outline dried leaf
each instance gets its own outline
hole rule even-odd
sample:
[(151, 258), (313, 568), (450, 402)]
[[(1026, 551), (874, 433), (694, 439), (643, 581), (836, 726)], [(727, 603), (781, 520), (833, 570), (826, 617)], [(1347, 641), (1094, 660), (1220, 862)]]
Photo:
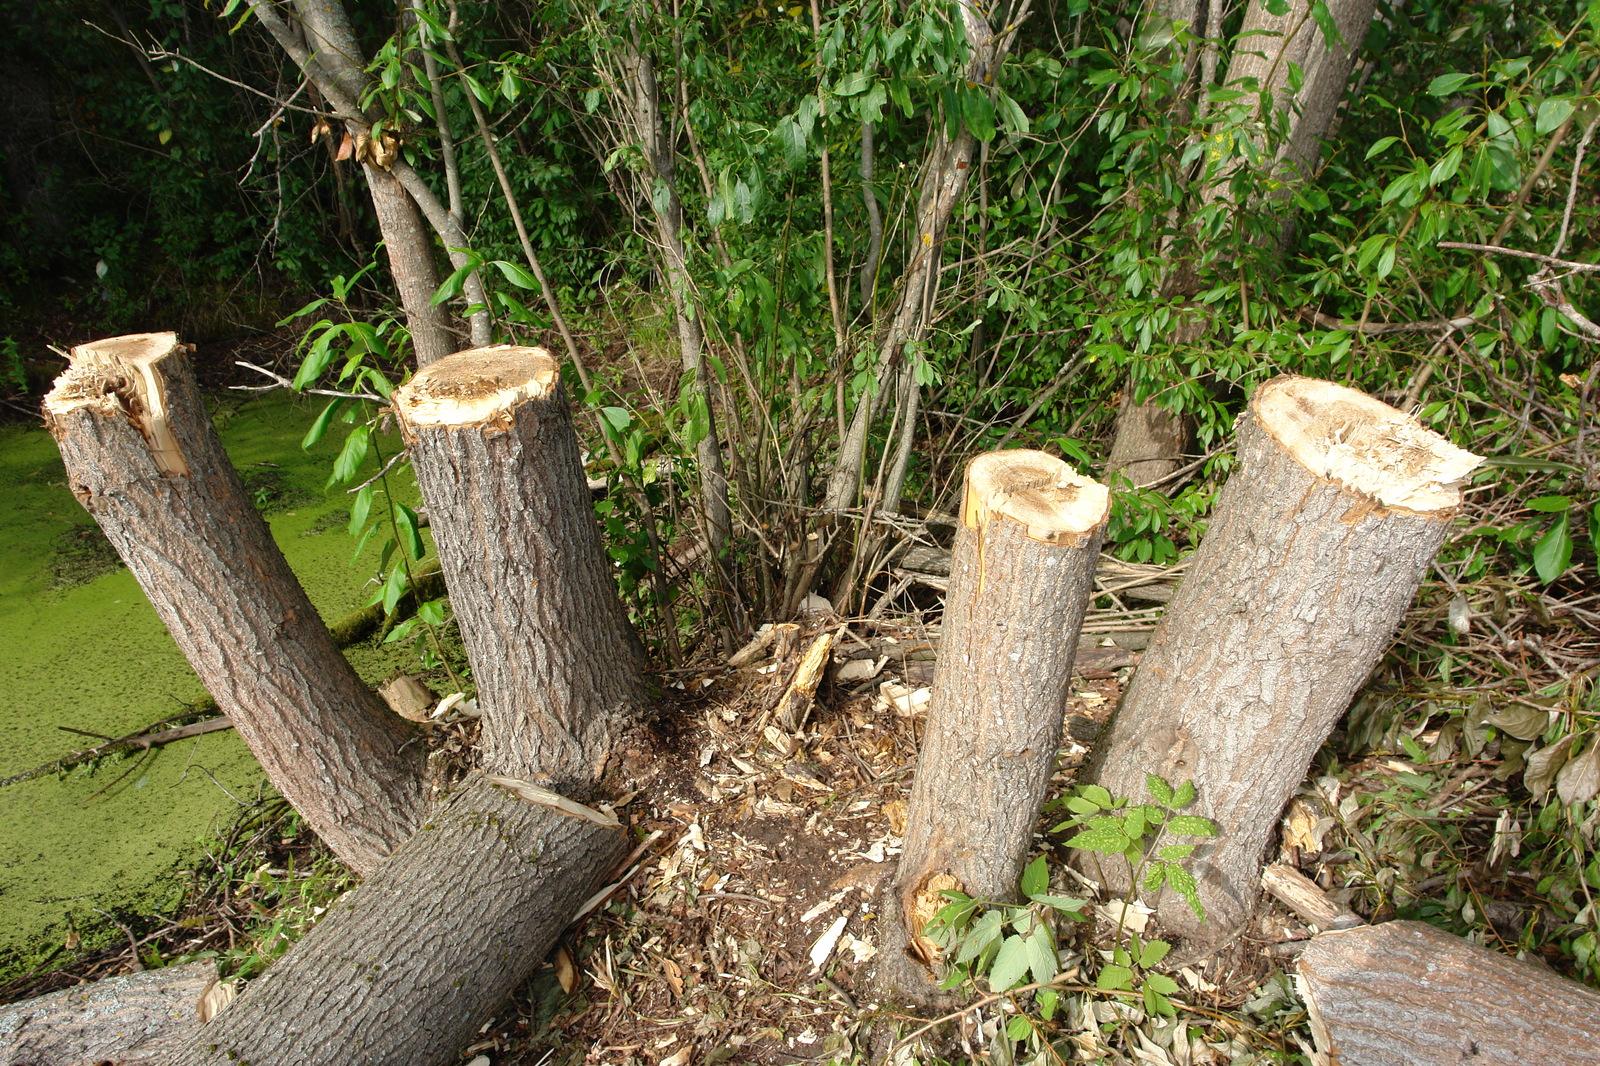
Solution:
[(903, 837), (907, 826), (908, 814), (908, 803), (902, 799), (895, 799), (883, 804), (882, 812), (892, 834)]
[(686, 1066), (690, 1059), (692, 1048), (688, 1047), (684, 1047), (670, 1056), (661, 1060), (659, 1066)]
[(202, 1024), (207, 1023), (225, 1008), (238, 995), (239, 985), (236, 981), (223, 982), (214, 978), (202, 992), (197, 1003), (197, 1013)]
[(559, 983), (564, 993), (571, 994), (577, 986), (578, 975), (570, 953), (564, 945), (558, 945), (552, 955), (552, 960)]
[(1566, 805), (1585, 802), (1600, 792), (1600, 737), (1591, 737), (1589, 745), (1582, 753), (1562, 767), (1556, 778), (1556, 788), (1561, 802)]
[(335, 157), (337, 161), (343, 161), (351, 159), (354, 155), (355, 143), (347, 131), (342, 137), (340, 144)]
[(1530, 741), (1542, 735), (1549, 726), (1550, 712), (1520, 704), (1512, 704), (1484, 717), (1485, 724), (1493, 726), (1518, 739)]
[(1543, 747), (1529, 755), (1523, 777), (1525, 787), (1534, 798), (1542, 797), (1550, 788), (1558, 772), (1566, 763), (1572, 746), (1577, 737), (1569, 733), (1554, 744)]

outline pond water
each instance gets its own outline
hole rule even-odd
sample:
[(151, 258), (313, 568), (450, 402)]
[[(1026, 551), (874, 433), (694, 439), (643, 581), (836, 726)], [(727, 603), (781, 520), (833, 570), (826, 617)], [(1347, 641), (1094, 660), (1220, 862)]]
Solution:
[[(0, 780), (98, 742), (60, 727), (117, 737), (180, 711), (204, 691), (130, 574), (111, 557), (92, 520), (72, 496), (53, 440), (39, 426), (0, 427), (0, 678)], [(173, 897), (175, 874), (209, 834), (266, 785), (264, 775), (237, 735), (227, 729), (171, 744), (140, 761), (131, 756), (0, 788), (0, 979), (33, 966), (76, 930), (89, 944), (108, 935), (104, 912), (125, 916), (150, 914)], [(362, 604), (362, 581), (376, 563), (375, 545), (353, 566), (346, 494), (322, 488), (343, 434), (331, 433), (308, 454), (299, 443), (322, 405), (275, 393), (243, 399), (229, 394), (212, 401), (213, 415), (230, 456), (266, 513), (275, 537), (323, 618), (335, 621)], [(348, 653), (365, 679), (374, 684), (411, 661), (405, 647), (362, 647)]]

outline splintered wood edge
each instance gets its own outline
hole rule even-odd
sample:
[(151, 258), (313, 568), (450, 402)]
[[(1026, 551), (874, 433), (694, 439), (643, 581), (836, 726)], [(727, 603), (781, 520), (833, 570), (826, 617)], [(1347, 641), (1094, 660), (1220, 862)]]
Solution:
[(1032, 450), (1005, 450), (980, 455), (969, 464), (961, 520), (971, 529), (982, 529), (994, 514), (1004, 515), (1022, 526), (1029, 538), (1053, 545), (1073, 545), (1099, 526), (1108, 516), (1109, 495), (1106, 486), (1074, 472), (1067, 463), (1046, 453)]
[(1281, 376), (1261, 387), (1251, 404), (1261, 425), (1309, 472), (1376, 500), (1382, 506), (1419, 513), (1453, 510), (1461, 504), (1460, 484), (1484, 459), (1459, 447), (1406, 414), (1357, 390), (1315, 379)]
[(559, 362), (544, 348), (501, 345), (461, 351), (432, 363), (394, 393), (394, 403), (403, 423), (413, 426), (482, 426), (501, 429), (509, 427), (511, 411), (527, 400), (549, 397), (559, 381)]
[(106, 416), (120, 411), (127, 415), (148, 442), (155, 465), (163, 475), (187, 475), (189, 469), (171, 431), (163, 377), (157, 365), (181, 347), (175, 332), (158, 332), (110, 338), (73, 347), (67, 370), (57, 378), (43, 405), (48, 416), (54, 419), (88, 407)]

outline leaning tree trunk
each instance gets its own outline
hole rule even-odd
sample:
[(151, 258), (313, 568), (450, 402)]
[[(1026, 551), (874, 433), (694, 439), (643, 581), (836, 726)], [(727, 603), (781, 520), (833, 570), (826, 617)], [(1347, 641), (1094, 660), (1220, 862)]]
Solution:
[(931, 707), (911, 797), (902, 858), (885, 895), (879, 983), (889, 995), (925, 1001), (931, 995), (930, 970), (939, 953), (922, 929), (946, 902), (941, 892), (954, 889), (984, 899), (1014, 899), (1057, 756), (1078, 632), (1094, 586), (1096, 562), (1108, 515), (1108, 490), (1043, 452), (1021, 450), (987, 453), (969, 464)]
[(291, 571), (228, 461), (203, 404), (183, 347), (171, 332), (114, 338), (76, 347), (69, 367), (43, 402), (46, 419), (62, 453), (72, 490), (105, 531), (205, 685), (277, 787), (340, 858), (359, 872), (368, 872), (414, 829), (424, 806), (424, 754), (415, 731), (386, 708), (349, 666)]
[(449, 1062), (533, 968), (615, 865), (628, 839), (614, 818), (547, 789), (592, 792), (615, 723), (641, 709), (645, 700), (638, 643), (629, 628), (604, 559), (557, 365), (544, 350), (506, 347), (461, 352), (433, 364), (394, 395), (395, 408), (408, 441), (479, 693), (484, 735), (483, 768), (366, 882), (328, 914), (295, 950), (206, 1027), (201, 1044), (178, 1061), (188, 1066), (250, 1062), (260, 1066), (423, 1065)]
[[(1147, 775), (1198, 786), (1197, 814), (1216, 821), (1221, 835), (1197, 848), (1186, 864), (1197, 878), (1205, 922), (1167, 888), (1155, 901), (1163, 927), (1201, 946), (1219, 943), (1241, 927), (1257, 899), (1261, 857), (1278, 814), (1318, 749), (1382, 654), (1460, 508), (1459, 483), (1479, 461), (1406, 415), (1352, 389), (1304, 378), (1278, 377), (1260, 388), (1239, 427), (1239, 467), (1220, 494), (1211, 525), (1082, 781), (1101, 784), (1117, 796), (1143, 800)], [(1117, 895), (1129, 890), (1129, 871), (1121, 858), (1100, 865), (1094, 856), (1079, 863)]]

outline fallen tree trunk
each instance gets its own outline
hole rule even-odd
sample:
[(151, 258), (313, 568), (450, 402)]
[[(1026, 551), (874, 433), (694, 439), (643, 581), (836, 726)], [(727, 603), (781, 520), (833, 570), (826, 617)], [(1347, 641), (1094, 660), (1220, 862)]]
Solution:
[(359, 873), (369, 871), (415, 828), (424, 804), (424, 753), (413, 730), (384, 707), (350, 667), (292, 573), (227, 458), (204, 406), (185, 353), (174, 333), (152, 333), (95, 342), (74, 348), (70, 365), (43, 403), (46, 419), (62, 453), (73, 493), (100, 524), (208, 690), (279, 789), (337, 855)]
[[(1202, 920), (1168, 887), (1153, 901), (1163, 926), (1199, 947), (1217, 944), (1241, 928), (1259, 896), (1260, 859), (1281, 810), (1317, 750), (1379, 659), (1460, 507), (1458, 484), (1479, 461), (1407, 416), (1354, 390), (1310, 379), (1279, 377), (1259, 389), (1239, 427), (1239, 465), (1219, 497), (1211, 524), (1082, 780), (1102, 785), (1115, 796), (1143, 800), (1147, 775), (1198, 786), (1198, 804), (1185, 812), (1213, 819), (1221, 835), (1200, 845), (1187, 861), (1207, 916)], [(1125, 860), (1083, 854), (1076, 862), (1117, 896), (1128, 892), (1131, 872)]]
[(439, 555), (479, 693), (483, 738), (482, 768), (359, 888), (207, 1028), (201, 1043), (176, 1060), (184, 1066), (220, 1066), (246, 1060), (258, 1066), (420, 1065), (449, 1062), (533, 968), (615, 865), (627, 842), (615, 819), (546, 789), (557, 787), (587, 799), (605, 760), (613, 728), (645, 705), (639, 643), (629, 628), (603, 556), (557, 365), (543, 350), (503, 347), (460, 352), (430, 365), (393, 397), (432, 522)]
[(353, 1066), (360, 1064), (412, 1066), (451, 1062), (510, 993), (544, 957), (583, 902), (601, 885), (625, 850), (624, 832), (533, 803), (480, 777), (455, 796), (365, 882), (330, 909), (308, 936), (205, 1027), (194, 1043), (174, 1059), (175, 1066)]
[(909, 807), (903, 855), (885, 894), (879, 985), (886, 994), (923, 1001), (931, 997), (930, 969), (939, 954), (922, 929), (945, 903), (944, 889), (992, 900), (1014, 899), (1058, 752), (1078, 632), (1092, 592), (1099, 548), (1109, 512), (1106, 487), (1076, 474), (1061, 460), (1037, 451), (1001, 451), (980, 456), (969, 465), (933, 693)]
[(1299, 985), (1319, 1048), (1344, 1066), (1456, 1066), (1461, 1063), (1600, 1065), (1600, 1043), (1596, 1042), (1595, 1019), (1600, 1016), (1600, 994), (1538, 965), (1514, 959), (1419, 922), (1400, 921), (1322, 933), (1314, 937), (1298, 962)]
[(98, 980), (0, 1008), (0, 1063), (33, 1066), (89, 1066), (110, 1061), (118, 1064), (149, 1062), (171, 1055), (198, 1034), (201, 1024), (198, 1008), (202, 996), (217, 980), (216, 964), (205, 961)]

